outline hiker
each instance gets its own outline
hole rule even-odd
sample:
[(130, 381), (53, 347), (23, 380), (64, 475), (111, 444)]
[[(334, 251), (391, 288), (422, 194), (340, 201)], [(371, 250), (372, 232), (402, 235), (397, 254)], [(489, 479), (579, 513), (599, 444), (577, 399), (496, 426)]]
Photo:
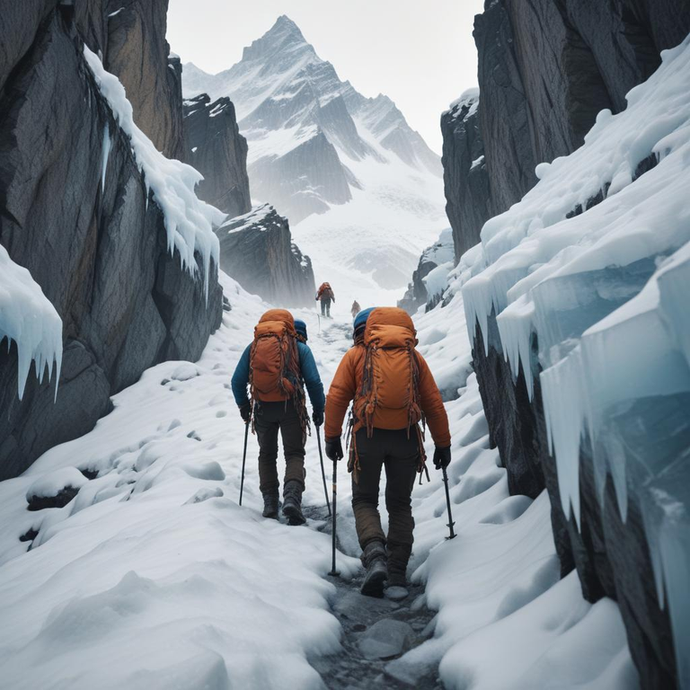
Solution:
[[(361, 311), (355, 319), (355, 343), (342, 359), (327, 396), (325, 434), (326, 453), (331, 460), (340, 460), (343, 456), (341, 441), (342, 425), (350, 401), (354, 400), (348, 469), (352, 474), (352, 503), (358, 537), (363, 553), (361, 558), (366, 571), (361, 590), (364, 595), (382, 596), (386, 579), (388, 588), (400, 588), (394, 594), (399, 598), (406, 596), (406, 571), (412, 548), (414, 521), (411, 510), (411, 494), (417, 472), (425, 470), (423, 435), (418, 423), (425, 418), (436, 446), (433, 459), (436, 469), (446, 468), (450, 462), (450, 435), (447, 416), (438, 388), (425, 360), (416, 350), (416, 333), (411, 317), (400, 308), (374, 308)], [(386, 503), (389, 519), (388, 536), (384, 535), (378, 510), (379, 485), (382, 466), (386, 472)]]
[[(313, 410), (312, 419), (316, 427), (322, 426), (324, 417), (324, 390), (312, 353), (307, 344), (299, 339), (292, 315), (287, 310), (271, 309), (263, 315), (255, 329), (254, 341), (243, 352), (232, 378), (232, 390), (242, 418), (247, 425), (252, 421), (259, 445), (259, 468), (260, 488), (264, 502), (263, 517), (277, 519), (280, 506), (277, 464), (279, 430), (282, 437), (286, 466), (283, 490), (283, 513), (291, 525), (304, 524), (305, 520), (300, 507), (306, 473), (304, 468), (305, 446), (309, 423), (303, 384), (307, 389)], [(306, 324), (301, 322), (301, 329), (306, 342)], [(248, 384), (250, 388), (250, 397), (246, 396)]]
[(352, 305), (351, 310), (352, 318), (355, 319), (357, 315), (361, 310), (361, 307), (357, 301), (355, 300)]
[(294, 323), (297, 340), (302, 343), (306, 344), (308, 339), (306, 323), (304, 321), (295, 319)]
[(330, 308), (331, 302), (335, 302), (335, 298), (333, 290), (328, 282), (324, 282), (319, 288), (316, 295), (316, 301), (321, 301), (321, 315), (330, 318)]

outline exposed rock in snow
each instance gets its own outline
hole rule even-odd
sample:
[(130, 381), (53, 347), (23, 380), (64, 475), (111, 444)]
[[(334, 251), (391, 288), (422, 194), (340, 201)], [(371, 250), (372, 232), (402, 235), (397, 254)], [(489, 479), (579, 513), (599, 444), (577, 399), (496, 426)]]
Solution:
[(221, 267), (248, 291), (274, 303), (286, 306), (310, 306), (314, 305), (315, 283), (310, 259), (302, 254), (291, 238), (290, 228), (287, 219), (279, 215), (272, 206), (265, 204), (254, 209), (249, 213), (226, 222), (217, 231), (221, 246)]
[(231, 218), (249, 212), (251, 208), (251, 202), (246, 163), (247, 155), (247, 143), (245, 138), (239, 134), (233, 105), (228, 98), (222, 98), (212, 103), (210, 98), (205, 93), (184, 102), (184, 121), (186, 160), (200, 172), (204, 178), (199, 184), (196, 191), (199, 198), (220, 209)]
[(77, 469), (73, 467), (64, 467), (41, 477), (32, 483), (25, 494), (29, 510), (35, 511), (47, 508), (59, 508), (68, 504), (77, 494), (82, 486), (88, 484), (88, 479)]
[[(14, 263), (27, 269), (63, 322), (64, 349), (57, 401), (54, 382), (38, 384), (29, 377), (22, 401), (17, 398), (20, 381), (17, 347), (0, 349), (0, 478), (18, 474), (46, 449), (87, 432), (111, 408), (110, 395), (137, 380), (144, 369), (167, 358), (197, 358), (221, 316), (221, 292), (211, 267), (207, 308), (203, 285), (180, 268), (180, 255), (168, 253), (165, 219), (156, 200), (151, 200), (129, 137), (123, 133), (99, 90), (84, 58), (79, 36), (83, 36), (107, 58), (104, 8), (94, 3), (82, 3), (73, 9), (48, 8), (2, 12), (3, 35), (9, 37), (5, 54), (12, 58), (0, 67), (0, 83), (4, 83), (0, 130), (9, 142), (0, 155), (0, 185), (4, 191), (0, 216), (0, 241)], [(156, 171), (149, 168), (148, 185), (157, 186)], [(47, 328), (52, 320), (45, 318), (42, 325)], [(164, 37), (165, 25), (156, 28)]]

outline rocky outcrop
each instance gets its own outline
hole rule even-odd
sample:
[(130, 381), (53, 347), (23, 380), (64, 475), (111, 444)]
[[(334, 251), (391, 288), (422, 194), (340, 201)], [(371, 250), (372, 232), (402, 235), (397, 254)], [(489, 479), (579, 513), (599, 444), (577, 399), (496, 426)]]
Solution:
[[(597, 113), (606, 107), (616, 113), (625, 108), (625, 93), (644, 80), (660, 65), (660, 51), (678, 44), (687, 34), (690, 24), (690, 6), (682, 0), (617, 0), (608, 4), (590, 0), (535, 0), (525, 3), (520, 0), (490, 0), (475, 21), (474, 36), (478, 51), (478, 73), (482, 106), (477, 110), (478, 130), (471, 117), (465, 123), (460, 112), (444, 114), (442, 121), (444, 140), (444, 167), (448, 213), (458, 241), (456, 259), (468, 248), (466, 231), (481, 220), (503, 212), (522, 197), (536, 182), (535, 165), (570, 153), (582, 144), (584, 136), (594, 123)], [(489, 194), (484, 181), (467, 174), (467, 151), (478, 152), (481, 139)]]
[[(135, 382), (146, 368), (165, 359), (198, 359), (209, 335), (220, 324), (222, 294), (214, 275), (210, 280), (210, 293), (206, 302), (203, 285), (181, 269), (179, 257), (169, 254), (163, 215), (147, 187), (132, 152), (130, 142), (115, 121), (83, 58), (82, 40), (85, 36), (107, 61), (108, 24), (133, 6), (110, 18), (104, 4), (90, 3), (86, 14), (82, 3), (75, 7), (46, 2), (30, 16), (22, 10), (2, 12), (2, 40), (9, 41), (0, 70), (0, 204), (0, 241), (16, 263), (27, 268), (62, 318), (64, 343), (61, 380), (56, 401), (54, 385), (31, 376), (22, 400), (17, 397), (17, 350), (14, 344), (0, 348), (0, 479), (17, 475), (48, 448), (89, 431), (98, 418), (110, 410), (110, 395)], [(165, 34), (165, 22), (147, 29), (161, 39)], [(149, 131), (167, 132), (167, 125), (149, 123)], [(93, 43), (100, 35), (105, 42), (100, 46)]]
[(452, 232), (450, 228), (441, 233), (438, 241), (423, 252), (420, 258), (417, 269), (413, 273), (412, 280), (402, 300), (398, 301), (397, 306), (405, 310), (413, 316), (421, 306), (426, 305), (427, 311), (440, 302), (445, 285), (445, 280), (433, 280), (435, 270), (443, 275), (438, 277), (445, 279), (454, 259), (454, 244)]
[[(625, 93), (646, 79), (660, 64), (660, 51), (678, 44), (690, 30), (690, 5), (682, 0), (616, 0), (604, 4), (595, 0), (487, 0), (484, 13), (476, 18), (474, 35), (479, 53), (479, 83), (482, 105), (477, 109), (478, 129), (471, 123), (470, 108), (453, 119), (453, 110), (443, 116), (444, 164), (448, 212), (454, 231), (457, 258), (467, 249), (467, 232), (477, 220), (499, 214), (523, 197), (536, 182), (535, 165), (568, 154), (580, 146), (601, 108), (618, 112), (626, 108)], [(608, 445), (584, 439), (580, 449), (579, 474), (582, 519), (580, 527), (562, 511), (555, 459), (550, 455), (539, 380), (538, 341), (532, 336), (533, 397), (530, 401), (523, 371), (515, 378), (506, 360), (494, 313), (487, 325), (487, 350), (479, 328), (473, 347), (474, 362), (493, 445), (498, 447), (507, 472), (511, 492), (535, 497), (546, 487), (551, 498), (554, 538), (564, 574), (577, 568), (585, 597), (592, 602), (606, 595), (618, 601), (627, 630), (630, 648), (644, 688), (678, 688), (678, 667), (668, 612), (659, 604), (643, 508), (630, 499), (627, 517), (622, 518), (612, 480), (608, 478), (601, 498), (596, 487), (595, 467), (616, 450), (615, 464), (622, 465), (645, 451), (653, 458), (661, 444), (651, 447), (652, 439), (664, 437), (688, 441), (690, 430), (678, 399), (645, 400), (623, 409), (607, 431)], [(487, 184), (472, 194), (472, 169), (467, 164), (478, 152), (482, 140)], [(635, 448), (628, 442), (637, 428), (639, 438)], [(589, 201), (588, 208), (602, 200), (606, 191)], [(649, 425), (650, 416), (657, 420), (652, 430)], [(572, 216), (584, 209), (573, 208)]]
[(265, 204), (254, 209), (246, 215), (227, 221), (217, 231), (221, 247), (221, 268), (241, 284), (244, 289), (276, 305), (285, 306), (313, 306), (315, 291), (314, 273), (309, 257), (303, 255), (291, 239), (291, 233), (287, 219), (279, 215), (272, 206)]
[(444, 189), (447, 202), (446, 212), (452, 228), (456, 264), (464, 252), (479, 242), (480, 232), (483, 225), (490, 216), (489, 209), (490, 190), (483, 143), (479, 125), (479, 112), (480, 106), (478, 89), (464, 93), (441, 117), (441, 127), (443, 138)]
[(234, 107), (228, 98), (223, 97), (212, 103), (208, 95), (203, 94), (184, 102), (184, 123), (186, 160), (204, 176), (204, 180), (197, 186), (197, 193), (199, 197), (233, 217), (247, 213), (251, 210), (251, 201), (246, 162), (247, 158), (247, 143), (245, 138), (239, 134)]

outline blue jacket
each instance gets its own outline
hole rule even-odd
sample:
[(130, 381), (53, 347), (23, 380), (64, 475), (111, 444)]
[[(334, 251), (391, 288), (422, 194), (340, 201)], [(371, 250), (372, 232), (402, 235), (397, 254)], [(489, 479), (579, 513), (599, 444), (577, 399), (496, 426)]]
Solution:
[[(325, 399), (323, 387), (313, 355), (307, 344), (297, 342), (301, 374), (304, 382), (314, 411), (323, 412), (325, 407)], [(243, 353), (237, 365), (231, 381), (233, 394), (236, 402), (239, 407), (249, 402), (247, 391), (249, 380), (249, 372), (251, 343)]]

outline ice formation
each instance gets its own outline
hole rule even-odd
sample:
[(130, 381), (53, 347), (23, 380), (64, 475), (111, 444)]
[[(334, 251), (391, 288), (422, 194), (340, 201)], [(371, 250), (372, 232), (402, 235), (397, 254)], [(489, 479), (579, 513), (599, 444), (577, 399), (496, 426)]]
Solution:
[[(653, 560), (660, 603), (669, 605), (682, 685), (690, 683), (689, 650), (681, 648), (690, 637), (690, 600), (686, 587), (690, 549), (688, 513), (690, 477), (687, 468), (690, 440), (690, 319), (686, 305), (690, 278), (690, 210), (686, 199), (690, 183), (690, 36), (679, 47), (664, 52), (657, 72), (627, 95), (627, 109), (616, 116), (602, 110), (582, 147), (569, 156), (537, 167), (538, 184), (508, 211), (488, 221), (482, 230), (481, 245), (464, 256), (456, 273), (462, 276), (467, 322), (471, 338), (480, 327), (487, 352), (490, 345), (502, 351), (516, 378), (521, 368), (531, 397), (534, 377), (540, 375), (549, 440), (557, 465), (562, 506), (580, 524), (579, 463), (582, 437), (591, 445), (599, 500), (603, 501), (606, 477), (611, 475), (621, 515), (626, 520), (629, 500), (633, 498), (642, 511)], [(494, 314), (501, 342), (490, 342), (488, 327)], [(537, 336), (538, 352), (533, 351), (533, 336)]]
[(33, 279), (29, 271), (13, 262), (5, 248), (0, 244), (0, 343), (7, 337), (8, 351), (12, 340), (16, 343), (18, 351), (18, 397), (22, 399), (32, 361), (35, 362), (37, 377), (42, 381), (46, 370), (50, 379), (55, 371), (56, 389), (59, 380), (62, 357), (62, 321), (54, 307), (44, 294), (41, 288)]
[[(198, 271), (194, 253), (199, 252), (203, 263), (205, 292), (207, 296), (211, 259), (217, 264), (219, 256), (219, 241), (212, 229), (223, 222), (225, 214), (197, 198), (194, 187), (204, 178), (194, 168), (177, 160), (167, 158), (157, 150), (151, 141), (134, 123), (132, 107), (126, 96), (125, 90), (118, 78), (105, 70), (99, 57), (85, 45), (84, 55), (102, 94), (109, 104), (115, 118), (130, 140), (133, 153), (147, 185), (163, 213), (168, 239), (168, 249), (172, 254), (176, 249), (179, 253), (182, 265), (191, 275)], [(104, 136), (103, 159), (103, 178), (107, 161), (108, 136), (107, 132)]]

